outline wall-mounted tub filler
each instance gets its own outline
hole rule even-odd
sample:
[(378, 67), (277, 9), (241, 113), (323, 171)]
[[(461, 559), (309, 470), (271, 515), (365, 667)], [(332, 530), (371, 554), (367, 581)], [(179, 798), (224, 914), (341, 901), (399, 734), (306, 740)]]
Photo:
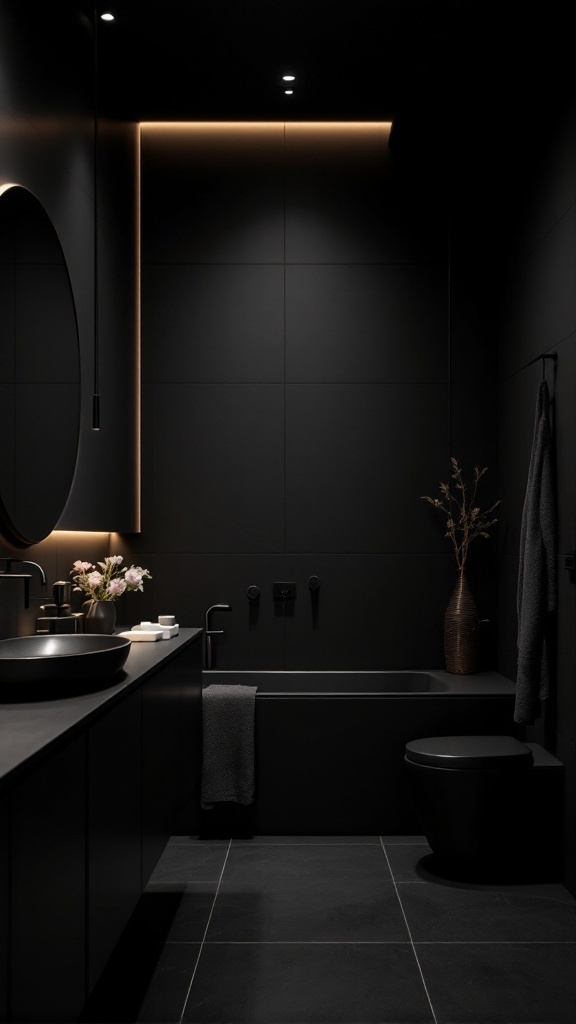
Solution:
[(209, 617), (211, 612), (217, 610), (231, 610), (231, 606), (227, 604), (214, 604), (206, 610), (204, 618), (205, 646), (205, 668), (210, 670), (213, 666), (213, 658), (212, 637), (215, 635), (223, 635), (225, 630), (214, 630), (210, 629)]

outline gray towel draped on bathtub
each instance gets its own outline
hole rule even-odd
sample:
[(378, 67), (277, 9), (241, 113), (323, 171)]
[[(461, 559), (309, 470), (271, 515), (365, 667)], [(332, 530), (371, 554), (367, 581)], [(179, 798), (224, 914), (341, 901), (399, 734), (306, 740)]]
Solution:
[(547, 382), (543, 379), (538, 390), (532, 449), (521, 525), (520, 558), (517, 593), (518, 633), (517, 641), (518, 653), (514, 720), (518, 723), (532, 722), (539, 709), (539, 702), (549, 696), (549, 670), (546, 637), (550, 615), (556, 608), (556, 514), (553, 477), (552, 443), (550, 413), (550, 398)]
[(205, 809), (212, 809), (215, 803), (230, 802), (249, 804), (253, 801), (255, 772), (254, 760), (255, 699), (257, 687), (238, 684), (210, 684), (202, 690), (203, 748), (202, 755), (201, 806)]

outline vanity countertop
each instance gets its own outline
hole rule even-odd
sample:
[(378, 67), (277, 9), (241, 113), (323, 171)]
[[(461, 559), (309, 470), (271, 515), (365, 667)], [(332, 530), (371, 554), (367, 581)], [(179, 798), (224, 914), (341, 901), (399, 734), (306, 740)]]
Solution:
[(132, 644), (124, 668), (114, 676), (112, 685), (87, 693), (71, 697), (42, 701), (0, 703), (0, 786), (13, 782), (20, 772), (42, 756), (48, 748), (71, 735), (139, 685), (158, 668), (185, 647), (197, 640), (203, 633), (202, 628), (180, 628), (178, 635), (172, 638), (151, 643)]

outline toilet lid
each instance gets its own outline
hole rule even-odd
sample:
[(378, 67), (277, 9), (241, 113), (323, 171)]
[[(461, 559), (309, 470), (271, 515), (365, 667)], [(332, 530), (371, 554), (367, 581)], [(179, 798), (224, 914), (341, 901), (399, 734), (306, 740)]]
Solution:
[(420, 764), (451, 769), (472, 769), (523, 768), (533, 763), (533, 755), (531, 749), (525, 744), (511, 736), (482, 736), (467, 735), (461, 736), (428, 737), (411, 741), (406, 744), (406, 756), (409, 760)]

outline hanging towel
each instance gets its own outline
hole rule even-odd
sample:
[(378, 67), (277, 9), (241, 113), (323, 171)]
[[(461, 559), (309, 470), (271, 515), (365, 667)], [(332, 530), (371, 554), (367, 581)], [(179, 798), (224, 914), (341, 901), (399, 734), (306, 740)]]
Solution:
[(514, 720), (518, 723), (532, 722), (538, 712), (539, 702), (549, 696), (549, 671), (546, 644), (546, 634), (550, 615), (556, 608), (556, 515), (553, 480), (553, 467), (549, 392), (547, 382), (543, 379), (538, 390), (532, 449), (521, 525), (520, 558), (517, 594), (518, 634), (517, 640), (518, 652)]
[(210, 684), (202, 690), (203, 746), (202, 761), (201, 806), (205, 809), (212, 809), (217, 802), (235, 802), (249, 805), (254, 799), (254, 739), (256, 686), (248, 686), (240, 684)]

